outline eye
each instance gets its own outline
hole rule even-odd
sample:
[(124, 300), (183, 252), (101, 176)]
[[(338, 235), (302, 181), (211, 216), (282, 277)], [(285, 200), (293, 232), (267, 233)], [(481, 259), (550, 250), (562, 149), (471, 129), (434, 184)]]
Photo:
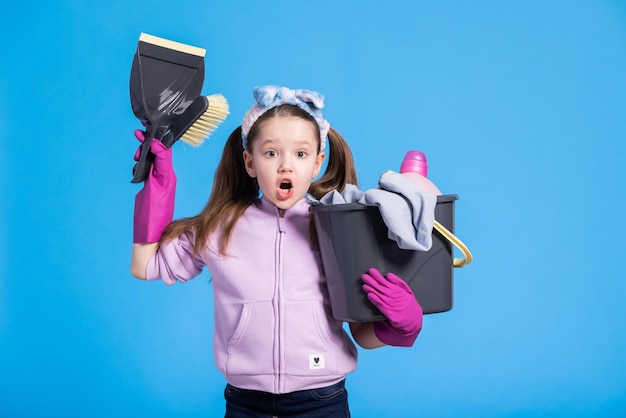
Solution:
[(298, 158), (305, 158), (307, 155), (308, 154), (304, 151), (298, 151), (296, 154)]
[(272, 150), (268, 150), (270, 151), (266, 151), (265, 154), (268, 157), (275, 157), (277, 155), (276, 151)]

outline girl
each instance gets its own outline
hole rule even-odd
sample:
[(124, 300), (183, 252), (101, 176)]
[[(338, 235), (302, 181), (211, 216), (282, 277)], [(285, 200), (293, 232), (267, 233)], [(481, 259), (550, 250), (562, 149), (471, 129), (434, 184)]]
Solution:
[[(341, 135), (332, 129), (321, 113), (325, 98), (318, 93), (307, 90), (291, 90), (284, 87), (266, 86), (254, 88), (255, 104), (246, 114), (241, 125), (228, 138), (214, 181), (210, 199), (201, 214), (171, 223), (176, 179), (172, 168), (171, 151), (155, 140), (151, 145), (155, 160), (149, 177), (136, 198), (131, 272), (137, 278), (150, 280), (161, 279), (167, 284), (187, 281), (198, 275), (206, 264), (210, 271), (214, 288), (214, 354), (216, 364), (228, 382), (225, 391), (226, 417), (259, 416), (349, 416), (345, 376), (356, 368), (357, 350), (341, 324), (332, 317), (320, 256), (311, 227), (312, 223), (305, 197), (307, 191), (318, 199), (333, 189), (341, 190), (349, 183), (356, 184), (356, 175), (351, 152)], [(369, 298), (386, 317), (385, 321), (349, 324), (352, 337), (363, 348), (374, 348), (386, 345), (411, 346), (422, 327), (422, 310), (406, 283), (391, 273), (384, 277), (373, 268), (362, 277)], [(323, 165), (327, 139), (332, 150), (324, 176), (312, 183)], [(142, 131), (135, 134), (142, 141)]]

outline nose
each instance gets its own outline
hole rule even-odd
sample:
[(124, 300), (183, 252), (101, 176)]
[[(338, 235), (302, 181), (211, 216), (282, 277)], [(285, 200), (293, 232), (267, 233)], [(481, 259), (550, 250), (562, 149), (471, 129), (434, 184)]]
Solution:
[(291, 159), (287, 156), (286, 156), (281, 159), (279, 170), (281, 172), (288, 172), (292, 171), (292, 167), (293, 168)]

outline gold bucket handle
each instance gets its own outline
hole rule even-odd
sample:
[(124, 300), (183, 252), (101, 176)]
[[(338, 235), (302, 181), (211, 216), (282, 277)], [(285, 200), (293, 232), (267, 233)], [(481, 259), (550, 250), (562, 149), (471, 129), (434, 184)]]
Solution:
[(434, 228), (439, 232), (449, 241), (457, 248), (463, 253), (464, 258), (453, 258), (452, 262), (454, 268), (460, 268), (466, 265), (471, 263), (473, 258), (471, 253), (465, 244), (439, 222), (435, 220), (434, 223)]

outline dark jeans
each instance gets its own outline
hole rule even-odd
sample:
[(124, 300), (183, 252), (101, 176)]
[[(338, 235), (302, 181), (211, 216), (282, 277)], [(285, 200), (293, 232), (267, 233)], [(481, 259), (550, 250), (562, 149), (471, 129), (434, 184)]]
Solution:
[(322, 388), (294, 392), (286, 394), (275, 394), (251, 390), (239, 389), (227, 383), (224, 394), (226, 401), (226, 411), (225, 418), (260, 417), (320, 417), (331, 418), (350, 417), (348, 405), (348, 396), (344, 380), (334, 385)]

